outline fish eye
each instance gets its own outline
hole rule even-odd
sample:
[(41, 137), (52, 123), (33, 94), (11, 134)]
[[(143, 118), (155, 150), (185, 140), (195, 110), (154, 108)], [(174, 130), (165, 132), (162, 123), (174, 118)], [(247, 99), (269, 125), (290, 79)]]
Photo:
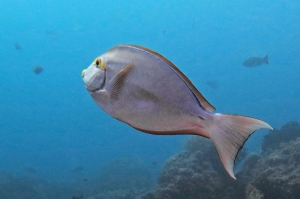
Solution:
[(103, 60), (100, 58), (96, 58), (93, 63), (95, 65), (96, 65), (97, 68), (103, 68), (101, 69), (106, 70), (106, 67)]
[(95, 65), (96, 65), (97, 68), (99, 68), (102, 60), (100, 58), (96, 58), (93, 63)]
[(106, 70), (106, 65), (105, 65), (103, 60), (100, 58), (96, 58), (93, 63), (95, 66), (96, 64), (96, 68), (100, 68), (104, 70)]

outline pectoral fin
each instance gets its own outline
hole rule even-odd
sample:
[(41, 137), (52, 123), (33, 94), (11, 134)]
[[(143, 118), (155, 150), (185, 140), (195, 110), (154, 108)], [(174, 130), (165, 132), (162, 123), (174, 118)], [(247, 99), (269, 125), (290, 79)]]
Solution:
[(128, 75), (131, 71), (135, 65), (132, 63), (128, 65), (121, 70), (120, 70), (118, 74), (116, 75), (115, 80), (112, 87), (111, 98), (112, 99), (118, 99), (118, 97), (124, 85), (126, 79)]

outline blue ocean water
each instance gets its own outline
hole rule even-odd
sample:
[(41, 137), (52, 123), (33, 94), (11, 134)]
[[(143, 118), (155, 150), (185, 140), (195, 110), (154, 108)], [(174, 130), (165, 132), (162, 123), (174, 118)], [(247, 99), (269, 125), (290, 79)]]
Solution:
[[(85, 68), (98, 56), (115, 45), (125, 43), (141, 45), (157, 51), (173, 62), (194, 84), (203, 95), (217, 108), (217, 112), (246, 115), (262, 119), (276, 128), (291, 120), (300, 121), (299, 67), (300, 59), (300, 22), (299, 18), (300, 2), (294, 0), (284, 1), (280, 0), (274, 1), (206, 1), (202, 0), (174, 1), (161, 0), (147, 1), (120, 0), (112, 1), (98, 0), (76, 1), (62, 1), (12, 0), (0, 2), (0, 37), (1, 41), (0, 66), (0, 170), (19, 176), (29, 175), (24, 168), (34, 168), (38, 177), (55, 182), (67, 182), (83, 178), (91, 178), (99, 173), (102, 167), (115, 158), (127, 156), (136, 156), (155, 173), (162, 168), (165, 160), (183, 149), (185, 140), (190, 136), (155, 136), (139, 132), (105, 114), (94, 102), (86, 90), (81, 78), (81, 71)], [(243, 67), (242, 62), (249, 57), (269, 55), (269, 64), (251, 68)], [(250, 150), (259, 151), (261, 138), (268, 131), (257, 131), (245, 144)], [(34, 74), (32, 70), (38, 64), (45, 68), (41, 74)], [(79, 166), (83, 167), (83, 172), (76, 176), (70, 171)], [(218, 89), (213, 89), (206, 84), (207, 81), (217, 81)], [(15, 49), (15, 43), (21, 46), (20, 50)], [(153, 162), (159, 163), (153, 166)]]

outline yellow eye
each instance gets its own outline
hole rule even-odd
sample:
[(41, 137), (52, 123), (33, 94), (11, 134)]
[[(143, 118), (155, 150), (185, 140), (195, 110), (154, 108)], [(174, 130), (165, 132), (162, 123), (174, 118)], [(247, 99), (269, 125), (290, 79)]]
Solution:
[(100, 66), (101, 59), (100, 58), (96, 58), (93, 63), (95, 65), (98, 67)]
[(106, 67), (102, 59), (100, 58), (96, 58), (93, 63), (95, 65), (96, 65), (97, 68), (101, 67), (103, 70), (106, 70)]

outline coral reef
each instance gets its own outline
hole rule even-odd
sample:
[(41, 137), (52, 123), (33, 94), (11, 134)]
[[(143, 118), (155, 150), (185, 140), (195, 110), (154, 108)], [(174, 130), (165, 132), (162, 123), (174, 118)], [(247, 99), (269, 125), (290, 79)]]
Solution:
[(296, 122), (289, 122), (280, 129), (271, 132), (264, 137), (262, 154), (251, 154), (244, 150), (240, 150), (236, 165), (241, 168), (236, 173), (237, 180), (233, 180), (225, 171), (210, 140), (196, 136), (189, 140), (186, 144), (186, 150), (181, 152), (168, 160), (165, 165), (163, 171), (159, 174), (156, 187), (151, 190), (153, 183), (151, 173), (136, 157), (126, 157), (115, 159), (101, 169), (99, 177), (75, 183), (53, 185), (32, 175), (29, 177), (16, 177), (7, 173), (0, 173), (0, 198), (6, 199), (13, 198), (19, 199), (36, 198), (52, 199), (53, 198), (62, 199), (69, 198), (106, 199), (183, 199), (194, 199), (198, 198), (213, 199), (219, 198), (226, 199), (274, 199), (278, 198), (283, 199), (294, 199), (299, 198), (300, 192), (300, 125)]
[(264, 197), (264, 196), (257, 188), (250, 184), (249, 183), (246, 187), (246, 199), (263, 199)]
[(276, 149), (280, 147), (281, 146), (279, 146), (281, 142), (288, 142), (292, 140), (294, 140), (298, 137), (300, 137), (300, 125), (299, 123), (295, 121), (292, 121), (282, 126), (281, 130), (275, 129), (274, 130), (269, 132), (269, 134), (265, 135), (262, 145), (262, 151), (263, 155), (265, 153), (271, 152)]
[(27, 198), (36, 199), (42, 198), (46, 195), (42, 192), (44, 192), (48, 184), (44, 181), (36, 178), (20, 177), (16, 177), (10, 174), (1, 172), (0, 176), (1, 180), (0, 185), (0, 198), (3, 199), (12, 199), (10, 198), (19, 199), (23, 199)]
[(230, 178), (224, 169), (211, 142), (207, 139), (200, 137), (195, 137), (187, 143), (187, 151), (182, 152), (168, 160), (164, 169), (158, 178), (158, 186), (156, 189), (141, 196), (142, 199), (157, 199), (161, 198), (168, 199), (179, 199), (186, 198), (184, 199), (207, 198), (245, 198), (245, 193), (244, 189), (245, 185), (243, 182), (238, 182)]
[(154, 183), (152, 177), (151, 172), (140, 162), (138, 158), (130, 156), (132, 157), (126, 157), (114, 159), (103, 168), (102, 168), (99, 179), (97, 181), (99, 182), (97, 188), (98, 189), (109, 191), (120, 190), (140, 190), (152, 187), (153, 183)]
[[(0, 172), (0, 198), (3, 199), (12, 199), (10, 198), (19, 199), (38, 199), (42, 198), (46, 199), (50, 199), (54, 198), (59, 199), (78, 199), (82, 198), (99, 199), (132, 199), (151, 189), (154, 184), (151, 173), (139, 160), (138, 158), (130, 156), (132, 157), (126, 157), (115, 159), (104, 166), (99, 174), (99, 176), (89, 180), (85, 179), (68, 183), (51, 184), (43, 180), (36, 177), (36, 175), (33, 179), (32, 175), (28, 177), (17, 177), (11, 174), (3, 172)], [(77, 171), (81, 172), (82, 168), (78, 167)]]
[(283, 198), (287, 198), (291, 199), (295, 198), (299, 198), (300, 192), (300, 138), (298, 138), (294, 141), (287, 142), (285, 143), (281, 143), (279, 148), (275, 150), (271, 153), (255, 158), (257, 160), (252, 160), (244, 163), (249, 166), (244, 171), (242, 176), (248, 178), (253, 186), (254, 185), (264, 196), (264, 199)]
[(211, 143), (207, 140), (199, 137), (195, 137), (187, 143), (187, 150), (179, 154), (168, 160), (164, 169), (158, 179), (158, 187), (155, 189), (139, 197), (143, 199), (157, 199), (162, 198), (171, 199), (188, 198), (186, 199), (203, 198), (210, 199), (219, 198), (271, 199), (278, 198), (282, 199), (286, 198), (293, 199), (299, 198), (300, 192), (300, 125), (296, 122), (291, 122), (283, 126), (280, 130), (271, 131), (264, 137), (262, 154), (248, 154), (244, 151), (239, 154), (239, 160), (244, 160), (242, 169), (236, 173), (237, 181), (232, 180), (225, 172), (217, 156)]
[(132, 156), (115, 159), (102, 168), (100, 173), (99, 178), (91, 182), (91, 186), (94, 186), (94, 195), (87, 199), (132, 199), (151, 189), (155, 185), (150, 171), (140, 162), (138, 158)]
[(251, 183), (264, 199), (283, 198), (287, 198), (291, 199), (295, 198), (299, 198), (300, 192), (300, 124), (296, 122), (290, 122), (282, 126), (281, 130), (275, 130), (266, 135), (262, 144), (262, 155), (252, 155), (247, 158), (244, 164), (244, 167), (240, 174), (240, 178), (244, 181)]
[(103, 193), (98, 194), (95, 196), (87, 198), (89, 199), (138, 199), (138, 195), (140, 194), (127, 190), (116, 190), (114, 191), (110, 191)]

